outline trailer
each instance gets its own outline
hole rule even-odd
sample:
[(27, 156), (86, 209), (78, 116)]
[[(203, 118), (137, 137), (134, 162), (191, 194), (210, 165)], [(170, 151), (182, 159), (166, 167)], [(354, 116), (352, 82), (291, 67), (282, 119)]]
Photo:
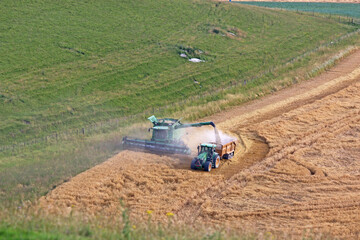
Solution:
[(236, 146), (236, 140), (232, 140), (226, 143), (203, 143), (198, 146), (198, 153), (197, 157), (194, 158), (191, 163), (191, 169), (202, 169), (206, 171), (210, 172), (212, 168), (218, 168), (220, 165), (220, 160), (223, 159), (229, 159), (233, 157), (235, 152)]
[(219, 155), (220, 157), (220, 159), (229, 159), (233, 157), (234, 155), (235, 150), (236, 146), (236, 142), (237, 141), (233, 140), (229, 142), (224, 144), (219, 144), (213, 143), (216, 145), (215, 150)]

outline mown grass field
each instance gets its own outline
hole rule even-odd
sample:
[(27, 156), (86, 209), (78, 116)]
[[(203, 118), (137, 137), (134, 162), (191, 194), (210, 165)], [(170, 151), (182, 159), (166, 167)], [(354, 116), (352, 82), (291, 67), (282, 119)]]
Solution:
[(360, 18), (360, 4), (354, 3), (327, 3), (305, 2), (255, 2), (249, 1), (247, 2), (237, 2), (240, 3), (264, 7), (282, 9), (295, 11), (299, 11), (314, 12), (326, 14), (338, 15), (355, 18)]
[[(0, 206), (17, 208), (29, 200), (33, 201), (53, 188), (75, 175), (105, 160), (120, 149), (121, 136), (130, 130), (121, 127), (145, 120), (145, 116), (152, 113), (178, 117), (181, 112), (187, 120), (192, 120), (277, 90), (310, 76), (309, 72), (336, 53), (350, 46), (359, 46), (358, 35), (340, 38), (359, 29), (357, 25), (344, 24), (330, 19), (284, 11), (273, 11), (244, 5), (195, 0), (166, 1), (160, 0), (138, 1), (62, 1), (58, 2), (41, 0), (26, 2), (4, 0), (0, 2), (1, 9), (0, 22), (0, 146), (11, 146), (0, 153)], [(40, 223), (26, 228), (23, 232), (16, 228), (8, 228), (5, 220), (0, 227), (0, 238), (18, 232), (31, 235), (29, 239), (41, 238), (41, 232), (52, 232), (53, 224), (45, 231)], [(91, 134), (80, 134), (77, 130), (95, 123), (103, 123), (120, 119), (115, 126), (104, 126)], [(61, 138), (36, 143), (31, 140), (69, 131), (70, 128), (74, 133)], [(62, 226), (51, 238), (62, 238), (65, 231)], [(196, 56), (206, 62), (193, 63), (186, 59)], [(187, 54), (188, 58), (179, 57), (181, 52)], [(75, 231), (75, 235), (82, 235)]]

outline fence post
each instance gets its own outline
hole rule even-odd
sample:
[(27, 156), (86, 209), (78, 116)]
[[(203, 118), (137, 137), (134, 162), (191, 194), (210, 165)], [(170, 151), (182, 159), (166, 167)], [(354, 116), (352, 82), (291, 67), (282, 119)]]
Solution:
[(85, 128), (82, 128), (82, 134), (85, 135)]

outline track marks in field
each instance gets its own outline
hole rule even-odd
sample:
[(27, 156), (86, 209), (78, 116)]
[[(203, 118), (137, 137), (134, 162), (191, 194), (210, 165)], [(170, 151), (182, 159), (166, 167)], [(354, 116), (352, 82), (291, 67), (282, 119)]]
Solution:
[(280, 116), (249, 127), (265, 138), (271, 148), (265, 159), (231, 178), (223, 187), (208, 195), (212, 197), (212, 203), (199, 206), (202, 210), (197, 221), (209, 221), (215, 224), (225, 223), (234, 228), (241, 228), (245, 227), (277, 232), (287, 232), (301, 237), (305, 229), (311, 229), (315, 232), (328, 233), (337, 237), (342, 237), (352, 239), (358, 239), (360, 216), (360, 131), (360, 82), (356, 82), (347, 88)]

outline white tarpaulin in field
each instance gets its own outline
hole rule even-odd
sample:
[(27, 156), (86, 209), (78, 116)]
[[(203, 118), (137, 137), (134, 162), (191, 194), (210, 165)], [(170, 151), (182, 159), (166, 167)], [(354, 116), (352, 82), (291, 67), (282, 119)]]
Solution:
[(197, 63), (198, 62), (204, 62), (206, 61), (196, 58), (193, 58), (189, 59), (189, 61)]

